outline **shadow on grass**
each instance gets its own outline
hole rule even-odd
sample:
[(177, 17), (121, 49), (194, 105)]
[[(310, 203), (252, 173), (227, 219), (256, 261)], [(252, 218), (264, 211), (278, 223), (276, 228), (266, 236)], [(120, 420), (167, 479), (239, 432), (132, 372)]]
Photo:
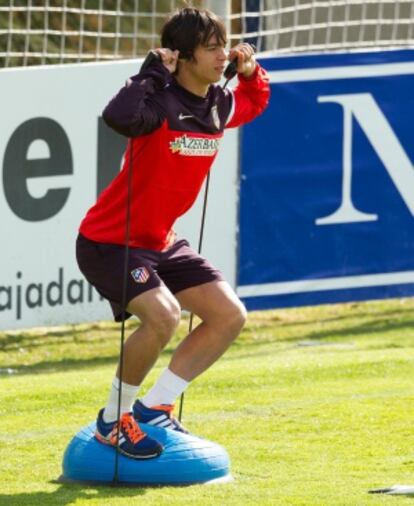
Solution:
[(376, 317), (370, 321), (341, 329), (328, 329), (314, 332), (306, 333), (300, 336), (301, 339), (318, 340), (327, 338), (332, 339), (341, 339), (345, 337), (358, 337), (363, 335), (380, 334), (414, 328), (414, 318), (409, 319), (402, 321), (397, 321), (387, 318)]
[[(288, 342), (304, 340), (322, 340), (326, 339), (335, 340), (339, 340), (345, 338), (356, 338), (363, 335), (378, 334), (410, 329), (414, 329), (414, 317), (409, 319), (408, 318), (401, 321), (382, 315), (380, 316), (371, 315), (372, 318), (368, 321), (361, 322), (357, 324), (338, 329), (328, 327), (320, 330), (310, 332), (301, 330), (294, 335), (282, 338), (278, 341), (277, 333), (278, 329), (276, 325), (265, 324), (256, 329), (251, 330), (246, 328), (243, 332), (245, 339), (241, 338), (239, 343), (243, 345), (255, 345), (271, 341)], [(267, 332), (269, 337), (261, 339), (255, 339), (249, 340), (245, 335), (254, 334), (256, 335)], [(325, 320), (320, 323), (324, 324)], [(281, 329), (285, 325), (281, 325)], [(268, 333), (271, 329), (271, 334)]]
[(69, 330), (48, 333), (37, 335), (32, 335), (24, 333), (13, 335), (7, 334), (4, 336), (0, 336), (0, 351), (5, 352), (15, 351), (22, 347), (28, 350), (54, 345), (75, 342), (90, 342), (97, 341), (102, 337), (92, 334), (100, 331), (106, 338), (118, 336), (115, 330), (96, 329), (92, 328), (87, 331)]
[[(87, 358), (88, 359), (80, 358), (68, 358), (63, 360), (49, 361), (44, 361), (33, 364), (23, 365), (3, 365), (0, 370), (5, 372), (0, 374), (0, 378), (9, 375), (18, 375), (42, 373), (47, 373), (60, 372), (79, 369), (98, 367), (111, 364), (115, 365), (118, 359), (118, 354), (110, 356)], [(12, 372), (8, 374), (6, 370), (11, 370)]]
[[(10, 364), (2, 364), (0, 368), (0, 378), (7, 376), (31, 374), (39, 374), (59, 372), (74, 370), (88, 369), (108, 365), (116, 365), (119, 357), (117, 351), (116, 353), (102, 357), (77, 358), (73, 357), (64, 359), (41, 361), (33, 364), (19, 365), (14, 363)], [(163, 349), (161, 356), (172, 356), (176, 348), (169, 348), (164, 350)]]
[[(270, 317), (260, 317), (251, 316), (251, 322), (256, 325), (267, 327), (273, 327), (276, 325), (282, 327), (313, 325), (318, 322), (318, 318), (317, 317), (305, 319), (291, 320), (285, 320), (277, 314), (278, 310), (270, 310), (276, 314)], [(359, 308), (354, 312), (351, 310), (344, 314), (340, 314), (332, 316), (324, 316), (320, 321), (322, 323), (333, 323), (351, 319), (355, 319), (374, 318), (378, 317), (379, 313), (373, 309), (370, 311), (363, 311)], [(413, 315), (413, 310), (412, 306), (407, 308), (395, 308), (383, 311), (379, 314), (382, 317), (392, 317), (393, 319), (401, 317), (406, 314)]]
[[(145, 488), (133, 488), (127, 487), (125, 488), (106, 486), (99, 487), (85, 486), (74, 484), (62, 484), (53, 492), (38, 491), (32, 492), (13, 494), (4, 494), (0, 493), (0, 506), (31, 506), (38, 505), (40, 506), (55, 505), (63, 506), (72, 504), (76, 502), (80, 499), (98, 499), (102, 500), (121, 497), (125, 497), (132, 498), (136, 496), (141, 496), (145, 494)], [(104, 504), (111, 504), (107, 500)]]

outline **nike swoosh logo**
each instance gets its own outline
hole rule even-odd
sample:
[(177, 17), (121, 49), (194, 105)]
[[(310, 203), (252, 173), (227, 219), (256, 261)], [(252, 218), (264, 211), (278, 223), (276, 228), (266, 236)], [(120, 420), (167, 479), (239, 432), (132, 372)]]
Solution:
[(180, 113), (178, 117), (179, 120), (183, 120), (188, 118), (192, 118), (195, 116), (191, 115), (185, 115), (181, 113)]

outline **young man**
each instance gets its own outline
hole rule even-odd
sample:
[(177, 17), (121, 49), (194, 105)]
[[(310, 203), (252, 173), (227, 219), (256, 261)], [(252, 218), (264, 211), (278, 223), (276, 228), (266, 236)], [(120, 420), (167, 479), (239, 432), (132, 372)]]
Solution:
[[(190, 248), (186, 240), (177, 240), (173, 229), (174, 221), (192, 206), (214, 160), (224, 128), (238, 126), (251, 120), (263, 111), (268, 102), (269, 88), (267, 74), (255, 61), (252, 47), (244, 43), (236, 45), (227, 56), (225, 51), (226, 35), (222, 22), (210, 11), (185, 8), (172, 15), (162, 30), (162, 48), (156, 50), (159, 58), (129, 80), (104, 110), (103, 117), (107, 124), (118, 132), (130, 138), (123, 168), (82, 221), (77, 246), (77, 257), (80, 268), (90, 283), (110, 302), (116, 321), (122, 320), (122, 294), (129, 164), (132, 155), (132, 191), (127, 288), (127, 316), (136, 315), (142, 323), (125, 342), (122, 380), (121, 419), (117, 420), (119, 369), (113, 381), (107, 404), (98, 414), (96, 436), (103, 443), (115, 445), (118, 431), (121, 452), (136, 459), (156, 457), (163, 451), (159, 443), (142, 432), (137, 422), (147, 423), (174, 430), (187, 432), (172, 414), (175, 399), (187, 388), (188, 384), (216, 361), (230, 345), (243, 327), (246, 316), (244, 306), (216, 268)], [(168, 368), (163, 372), (156, 383), (142, 399), (135, 400), (141, 383), (172, 336), (179, 322), (182, 308), (200, 316), (201, 322), (176, 349)], [(213, 84), (220, 80), (228, 60), (237, 59), (239, 83), (233, 93)]]

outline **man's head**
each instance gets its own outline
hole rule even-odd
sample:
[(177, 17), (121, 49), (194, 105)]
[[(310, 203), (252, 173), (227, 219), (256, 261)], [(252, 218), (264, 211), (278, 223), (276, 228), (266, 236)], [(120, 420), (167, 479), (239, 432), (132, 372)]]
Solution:
[(202, 46), (206, 46), (213, 37), (217, 43), (224, 46), (226, 43), (226, 30), (224, 24), (215, 14), (210, 11), (187, 7), (180, 10), (175, 13), (168, 19), (163, 28), (161, 34), (161, 41), (162, 47), (168, 48), (179, 51), (179, 59), (194, 60), (194, 53), (197, 47)]

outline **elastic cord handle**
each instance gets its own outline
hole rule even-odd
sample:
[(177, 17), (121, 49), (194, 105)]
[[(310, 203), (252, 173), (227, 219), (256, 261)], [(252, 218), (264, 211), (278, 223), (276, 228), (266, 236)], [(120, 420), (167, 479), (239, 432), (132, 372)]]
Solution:
[[(238, 60), (236, 57), (234, 60), (230, 61), (230, 62), (227, 66), (224, 72), (224, 75), (225, 79), (230, 80), (237, 74), (237, 70)], [(250, 44), (250, 45), (254, 51), (256, 51), (256, 47), (254, 44)]]
[(238, 63), (237, 58), (233, 60), (227, 65), (227, 66), (224, 72), (224, 75), (225, 79), (229, 80), (233, 78), (237, 73), (237, 67)]

